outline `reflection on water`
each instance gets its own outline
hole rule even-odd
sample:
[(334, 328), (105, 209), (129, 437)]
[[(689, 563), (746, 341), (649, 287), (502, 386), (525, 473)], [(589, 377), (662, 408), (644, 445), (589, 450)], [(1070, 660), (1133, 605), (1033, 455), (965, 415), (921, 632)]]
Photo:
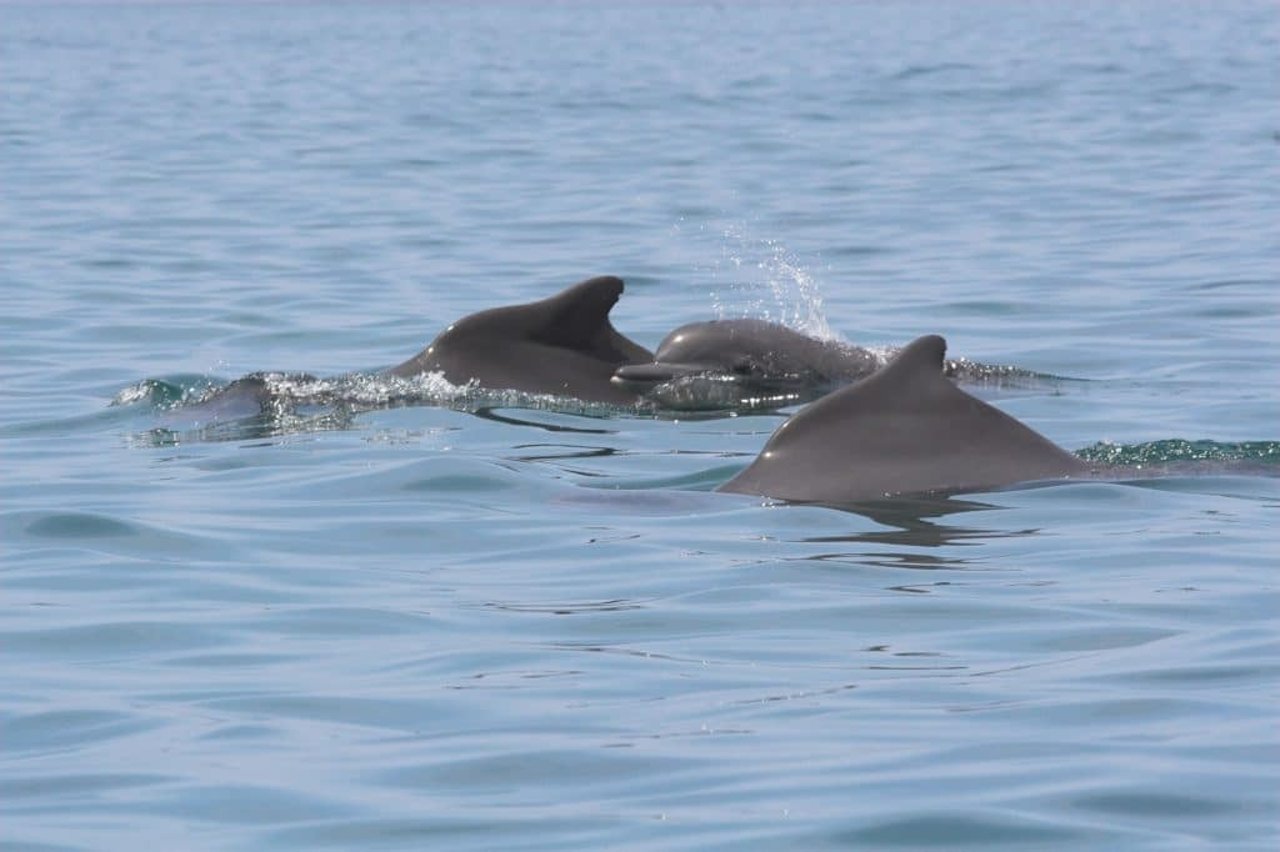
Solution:
[[(893, 568), (936, 569), (962, 569), (972, 561), (952, 551), (941, 553), (921, 553), (913, 549), (936, 550), (953, 546), (971, 546), (994, 540), (1036, 535), (1039, 529), (995, 529), (939, 522), (937, 518), (996, 510), (1002, 508), (991, 504), (945, 496), (928, 495), (917, 497), (907, 497), (827, 507), (863, 516), (886, 528), (875, 530), (860, 530), (844, 535), (829, 535), (801, 538), (797, 542), (872, 545), (875, 549), (838, 550), (805, 556), (807, 560), (842, 562)], [(914, 548), (910, 550), (897, 550), (880, 548)]]
[[(497, 407), (485, 406), (472, 409), (471, 413), (486, 420), (518, 426), (529, 426), (555, 433), (598, 434), (602, 435), (613, 434), (616, 430), (593, 427), (586, 427), (565, 422), (553, 422), (536, 418), (535, 410), (515, 412), (505, 410), (500, 412)], [(593, 416), (589, 411), (565, 411), (561, 408), (549, 409), (556, 414), (573, 414), (584, 417)], [(603, 420), (604, 411), (598, 411), (595, 416)], [(608, 411), (614, 411), (605, 407), (600, 407)]]
[(356, 415), (360, 413), (340, 406), (330, 410), (317, 413), (296, 410), (263, 412), (242, 418), (225, 421), (215, 421), (205, 424), (198, 422), (186, 424), (176, 423), (129, 435), (130, 444), (140, 447), (163, 447), (196, 442), (229, 442), (264, 439), (324, 431), (340, 431), (354, 428)]
[(531, 603), (492, 601), (483, 605), (487, 608), (518, 613), (536, 613), (560, 615), (570, 615), (586, 613), (615, 612), (643, 609), (648, 605), (640, 602), (621, 599), (612, 599), (608, 600), (555, 603)]
[(608, 457), (619, 453), (619, 450), (608, 447), (595, 447), (558, 444), (522, 444), (512, 447), (516, 450), (542, 449), (547, 451), (538, 453), (512, 456), (513, 460), (524, 461), (559, 461), (571, 459), (584, 459)]

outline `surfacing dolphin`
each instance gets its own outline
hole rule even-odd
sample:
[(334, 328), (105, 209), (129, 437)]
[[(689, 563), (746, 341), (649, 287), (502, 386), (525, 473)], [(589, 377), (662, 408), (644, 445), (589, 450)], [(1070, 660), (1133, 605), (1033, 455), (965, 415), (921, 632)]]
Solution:
[(941, 336), (926, 336), (909, 343), (881, 371), (808, 405), (776, 430), (754, 462), (718, 490), (796, 501), (840, 505), (904, 494), (977, 492), (1025, 482), (1090, 476), (1091, 466), (1007, 414), (961, 390), (944, 375), (946, 344)]
[(437, 371), (456, 386), (475, 381), (482, 387), (570, 397), (592, 402), (633, 405), (638, 394), (612, 382), (614, 371), (623, 365), (653, 361), (653, 353), (614, 330), (608, 315), (624, 290), (624, 282), (615, 276), (602, 276), (583, 281), (545, 299), (534, 302), (485, 310), (462, 318), (443, 331), (421, 353), (387, 371), (392, 375), (405, 378)]
[[(487, 389), (573, 397), (586, 401), (634, 405), (639, 396), (612, 383), (612, 372), (621, 365), (652, 360), (654, 354), (614, 330), (608, 314), (624, 289), (622, 279), (608, 276), (585, 280), (541, 301), (490, 309), (463, 317), (437, 336), (425, 350), (382, 374), (405, 378), (439, 372), (451, 383), (462, 387), (473, 381)], [(301, 408), (362, 406), (361, 400), (344, 398), (341, 384), (352, 375), (325, 381), (309, 374), (264, 372), (249, 374), (180, 407), (166, 417), (167, 425), (195, 428), (258, 417), (268, 418), (264, 429)]]
[(745, 394), (787, 394), (797, 398), (815, 398), (831, 389), (869, 375), (885, 363), (875, 352), (848, 344), (810, 337), (786, 326), (765, 320), (747, 318), (715, 320), (691, 323), (676, 328), (661, 341), (652, 362), (624, 365), (614, 371), (614, 384), (637, 393), (647, 393), (660, 384), (693, 377), (720, 378), (739, 384)]
[[(625, 364), (614, 371), (614, 384), (638, 394), (661, 395), (668, 404), (715, 403), (724, 393), (715, 393), (715, 383), (730, 384), (740, 398), (776, 398), (785, 404), (814, 400), (837, 388), (867, 377), (885, 365), (896, 349), (873, 350), (840, 341), (815, 338), (775, 322), (746, 318), (695, 322), (678, 327), (662, 340), (651, 363)], [(979, 382), (1035, 374), (1014, 368), (979, 364), (965, 360), (949, 359), (944, 362), (944, 375), (963, 381)], [(662, 386), (704, 380), (690, 393), (671, 398)]]

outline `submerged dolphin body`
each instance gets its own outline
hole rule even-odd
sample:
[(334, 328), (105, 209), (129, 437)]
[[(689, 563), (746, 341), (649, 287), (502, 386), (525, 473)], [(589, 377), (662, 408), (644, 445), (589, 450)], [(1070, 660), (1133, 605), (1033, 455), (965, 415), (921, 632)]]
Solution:
[(719, 490), (788, 500), (840, 505), (904, 494), (977, 492), (1024, 482), (1089, 476), (1091, 466), (1005, 413), (961, 390), (944, 376), (945, 339), (927, 335), (907, 344), (889, 364), (866, 379), (831, 394), (806, 407), (779, 427), (753, 462)]
[(578, 283), (551, 297), (531, 303), (494, 308), (466, 316), (449, 326), (423, 351), (387, 372), (403, 378), (438, 371), (452, 384), (463, 385), (473, 380), (483, 387), (578, 398), (586, 401), (633, 405), (638, 395), (610, 381), (616, 369), (624, 365), (652, 361), (653, 353), (614, 330), (608, 315), (624, 290), (623, 280), (607, 275)]

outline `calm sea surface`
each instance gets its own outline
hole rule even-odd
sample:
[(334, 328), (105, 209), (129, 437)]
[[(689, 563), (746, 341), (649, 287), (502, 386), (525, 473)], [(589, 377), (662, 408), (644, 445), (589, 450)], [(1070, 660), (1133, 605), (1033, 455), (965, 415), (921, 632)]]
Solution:
[(0, 5), (0, 684), (0, 845), (7, 849), (1086, 849), (1263, 849), (1280, 843), (1280, 478), (1226, 468), (1214, 475), (1017, 489), (848, 512), (711, 493), (757, 453), (780, 414), (678, 417), (521, 401), (389, 407), (260, 435), (163, 432), (156, 387), (190, 391), (256, 370), (371, 371), (409, 357), (452, 320), (482, 308), (539, 298), (592, 274), (626, 278), (615, 325), (650, 347), (679, 323), (716, 316), (765, 316), (873, 346), (941, 332), (955, 354), (1072, 379), (984, 395), (1069, 449), (1201, 446), (1263, 464), (1280, 446), (1280, 12), (1273, 2), (725, 4)]

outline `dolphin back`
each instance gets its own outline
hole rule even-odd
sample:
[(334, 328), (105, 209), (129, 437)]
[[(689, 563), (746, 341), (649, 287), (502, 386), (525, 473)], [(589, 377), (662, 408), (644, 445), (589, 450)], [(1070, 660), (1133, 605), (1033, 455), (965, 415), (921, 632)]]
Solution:
[(866, 379), (828, 395), (800, 411), (777, 430), (756, 459), (720, 490), (792, 500), (840, 504), (904, 494), (979, 491), (1021, 482), (1084, 475), (1090, 466), (1017, 420), (961, 390), (943, 376), (946, 341), (940, 336), (925, 336), (910, 343), (885, 367)]
[(608, 316), (624, 289), (624, 281), (611, 275), (582, 281), (550, 297), (535, 302), (489, 309), (467, 316), (453, 323), (419, 354), (388, 371), (393, 375), (407, 377), (438, 371), (453, 384), (462, 385), (474, 381), (488, 388), (571, 396), (586, 400), (625, 404), (634, 402), (636, 396), (610, 384), (614, 369), (624, 364), (652, 360), (652, 353), (615, 330)]

